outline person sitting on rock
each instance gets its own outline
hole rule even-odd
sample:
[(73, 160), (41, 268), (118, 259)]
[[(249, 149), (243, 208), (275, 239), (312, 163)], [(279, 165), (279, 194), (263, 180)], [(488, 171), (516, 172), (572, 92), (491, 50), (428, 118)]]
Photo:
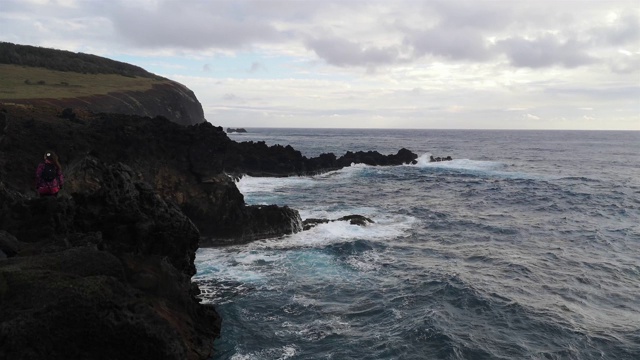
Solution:
[(62, 187), (64, 180), (62, 169), (56, 154), (50, 151), (47, 151), (44, 156), (44, 161), (38, 165), (36, 172), (36, 190), (40, 197), (47, 196), (56, 196)]

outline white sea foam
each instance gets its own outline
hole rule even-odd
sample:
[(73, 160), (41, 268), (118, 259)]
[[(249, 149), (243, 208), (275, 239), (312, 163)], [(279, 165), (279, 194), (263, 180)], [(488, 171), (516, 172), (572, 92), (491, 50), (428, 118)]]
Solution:
[(268, 359), (275, 359), (282, 360), (289, 359), (295, 356), (297, 352), (297, 347), (294, 345), (286, 345), (281, 347), (275, 348), (270, 348), (264, 349), (260, 351), (244, 354), (240, 353), (242, 351), (236, 346), (236, 352), (231, 358), (231, 360), (245, 360)]
[(310, 177), (285, 177), (281, 178), (267, 177), (258, 177), (244, 176), (235, 183), (241, 193), (245, 195), (253, 193), (262, 192), (267, 193), (276, 191), (281, 189), (294, 187), (297, 188), (302, 188), (311, 187), (315, 185), (314, 179)]
[(342, 210), (334, 212), (320, 210), (318, 211), (305, 211), (307, 215), (312, 214), (329, 219), (334, 219), (351, 214), (359, 214), (370, 217), (374, 222), (365, 226), (352, 225), (346, 221), (336, 221), (317, 225), (311, 229), (287, 236), (280, 239), (274, 239), (251, 243), (247, 246), (254, 248), (299, 248), (322, 247), (331, 244), (358, 240), (379, 241), (389, 241), (401, 237), (409, 231), (417, 221), (414, 217), (402, 215), (380, 214), (371, 214), (349, 210)]
[(321, 182), (328, 181), (344, 180), (354, 177), (363, 170), (372, 167), (364, 164), (353, 164), (342, 169), (311, 176), (270, 177), (258, 177), (244, 176), (236, 181), (236, 185), (241, 193), (245, 195), (255, 193), (268, 193), (282, 191), (286, 189), (304, 189), (316, 186)]
[(361, 272), (366, 272), (375, 271), (380, 269), (382, 265), (379, 254), (374, 251), (368, 251), (363, 253), (356, 256), (350, 256), (346, 261), (351, 267)]
[(298, 323), (284, 322), (282, 326), (285, 332), (294, 334), (308, 341), (317, 341), (332, 335), (338, 335), (348, 333), (351, 328), (350, 324), (340, 317), (336, 316), (331, 316), (326, 318), (317, 319), (310, 322)]
[(486, 161), (466, 159), (456, 159), (449, 161), (433, 162), (429, 162), (430, 153), (426, 153), (419, 157), (416, 165), (408, 165), (424, 169), (446, 169), (475, 174), (482, 174), (501, 178), (520, 179), (551, 179), (555, 177), (516, 171), (509, 171), (507, 164), (495, 161)]
[(282, 260), (284, 254), (280, 253), (244, 251), (236, 249), (232, 250), (228, 248), (207, 248), (198, 250), (196, 260), (198, 272), (193, 279), (208, 279), (213, 277), (220, 281), (233, 281), (242, 283), (261, 284), (265, 282), (265, 276), (259, 267), (269, 265)]
[(415, 166), (423, 168), (436, 168), (455, 169), (475, 171), (494, 171), (499, 170), (505, 167), (504, 163), (493, 161), (485, 161), (465, 159), (455, 159), (450, 161), (430, 162), (431, 153), (425, 153), (418, 158)]
[(365, 164), (353, 164), (353, 162), (350, 166), (337, 170), (326, 173), (315, 175), (314, 178), (321, 180), (330, 179), (334, 180), (337, 179), (341, 180), (342, 179), (348, 179), (353, 177), (365, 170), (373, 167)]

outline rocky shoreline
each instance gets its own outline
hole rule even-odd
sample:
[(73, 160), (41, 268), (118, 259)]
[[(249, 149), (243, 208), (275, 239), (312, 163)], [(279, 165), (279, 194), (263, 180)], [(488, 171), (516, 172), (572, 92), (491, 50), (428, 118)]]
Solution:
[[(0, 358), (23, 359), (134, 359), (147, 358), (170, 359), (208, 359), (213, 349), (213, 341), (219, 334), (221, 320), (212, 307), (198, 303), (199, 288), (190, 281), (195, 272), (194, 260), (197, 247), (240, 244), (262, 238), (277, 237), (303, 230), (303, 222), (298, 212), (285, 206), (247, 206), (232, 178), (245, 175), (260, 176), (308, 175), (338, 169), (353, 163), (376, 165), (396, 165), (414, 162), (417, 156), (404, 148), (394, 155), (382, 155), (376, 152), (349, 152), (340, 157), (330, 153), (307, 159), (290, 146), (268, 146), (263, 142), (236, 142), (229, 139), (223, 129), (207, 122), (183, 127), (164, 118), (117, 114), (96, 114), (84, 111), (32, 105), (0, 104), (0, 302)], [(33, 172), (46, 149), (55, 151), (61, 157), (67, 182), (58, 198), (35, 198), (32, 190)]]

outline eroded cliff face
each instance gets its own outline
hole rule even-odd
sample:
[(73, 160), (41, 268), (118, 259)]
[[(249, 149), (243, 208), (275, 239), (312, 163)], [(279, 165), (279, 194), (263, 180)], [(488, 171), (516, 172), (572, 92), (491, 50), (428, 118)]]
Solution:
[(144, 91), (117, 91), (102, 95), (60, 98), (22, 99), (9, 99), (4, 102), (34, 106), (50, 106), (97, 113), (113, 113), (151, 117), (162, 116), (173, 122), (183, 125), (192, 125), (205, 122), (202, 106), (193, 92), (183, 85), (172, 81), (167, 80), (161, 83), (153, 85), (151, 89)]

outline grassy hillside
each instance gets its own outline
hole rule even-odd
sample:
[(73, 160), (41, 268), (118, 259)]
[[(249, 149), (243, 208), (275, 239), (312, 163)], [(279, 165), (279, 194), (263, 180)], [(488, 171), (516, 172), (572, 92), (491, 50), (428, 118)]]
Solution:
[(51, 70), (38, 67), (29, 67), (14, 65), (0, 64), (0, 100), (17, 99), (69, 98), (96, 95), (103, 95), (111, 92), (134, 91), (142, 91), (149, 90), (155, 84), (162, 84), (171, 81), (157, 77), (133, 77), (114, 74), (84, 74), (76, 72)]
[(5, 42), (0, 42), (0, 64), (19, 65), (24, 66), (45, 68), (58, 71), (67, 71), (90, 74), (115, 74), (132, 77), (159, 77), (156, 75), (148, 72), (142, 68), (134, 65), (98, 56), (90, 54), (78, 53), (67, 51), (33, 46), (16, 44)]
[(151, 73), (138, 66), (94, 55), (4, 42), (0, 42), (0, 104), (17, 104), (41, 107), (69, 108), (96, 113), (113, 113), (153, 117), (162, 116), (181, 125), (193, 125), (205, 121), (203, 110), (194, 93), (182, 85), (170, 80)]

